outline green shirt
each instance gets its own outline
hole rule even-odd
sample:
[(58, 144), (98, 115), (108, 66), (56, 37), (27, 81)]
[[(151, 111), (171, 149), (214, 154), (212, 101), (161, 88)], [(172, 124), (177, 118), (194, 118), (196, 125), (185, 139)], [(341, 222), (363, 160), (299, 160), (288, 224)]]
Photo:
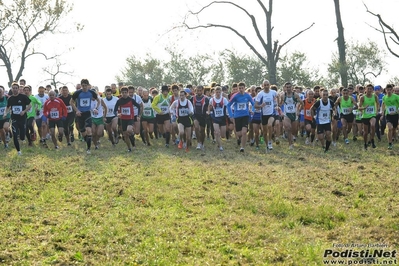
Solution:
[(399, 107), (399, 95), (395, 94), (390, 95), (392, 96), (385, 95), (382, 99), (383, 104), (384, 102), (385, 108), (385, 114), (388, 115), (393, 114), (397, 114)]
[(369, 106), (363, 110), (363, 113), (362, 118), (370, 118), (375, 117), (377, 112), (376, 107), (376, 96), (373, 94), (370, 98), (365, 95), (364, 96), (364, 100), (362, 108), (363, 107)]
[(28, 111), (27, 116), (28, 119), (36, 116), (36, 111), (41, 109), (42, 105), (41, 101), (38, 100), (35, 96), (31, 95), (30, 94), (29, 98), (31, 101), (32, 108)]
[[(7, 97), (5, 96), (4, 95), (2, 99), (0, 99), (0, 120), (4, 120), (3, 117), (5, 111), (7, 106)], [(10, 120), (10, 113), (8, 113), (6, 117), (6, 119)]]

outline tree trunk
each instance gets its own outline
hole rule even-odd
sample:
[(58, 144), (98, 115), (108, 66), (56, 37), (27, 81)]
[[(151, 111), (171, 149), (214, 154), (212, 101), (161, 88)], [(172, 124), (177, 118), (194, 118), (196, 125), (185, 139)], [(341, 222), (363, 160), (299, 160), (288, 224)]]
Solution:
[(347, 70), (348, 68), (346, 62), (346, 47), (344, 35), (344, 31), (340, 10), (340, 5), (339, 0), (334, 0), (335, 10), (337, 22), (338, 36), (337, 40), (339, 55), (340, 69), (340, 73), (342, 86), (347, 87), (348, 85), (348, 77)]

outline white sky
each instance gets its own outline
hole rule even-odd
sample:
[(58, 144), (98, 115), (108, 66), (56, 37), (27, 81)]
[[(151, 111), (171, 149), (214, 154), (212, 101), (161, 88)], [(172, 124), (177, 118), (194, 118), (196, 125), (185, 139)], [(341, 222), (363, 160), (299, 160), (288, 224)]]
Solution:
[[(148, 0), (144, 1), (134, 0), (72, 0), (75, 6), (70, 18), (86, 26), (82, 32), (73, 34), (48, 37), (48, 45), (42, 45), (40, 49), (49, 51), (75, 47), (60, 58), (65, 64), (63, 71), (74, 71), (74, 76), (63, 78), (62, 82), (70, 82), (67, 86), (78, 83), (81, 78), (88, 78), (92, 84), (102, 89), (107, 85), (116, 81), (115, 76), (121, 74), (126, 58), (132, 55), (144, 58), (148, 52), (155, 57), (166, 59), (165, 47), (175, 46), (189, 55), (216, 52), (226, 49), (234, 49), (239, 52), (251, 54), (249, 48), (231, 32), (219, 29), (198, 30), (194, 31), (176, 30), (167, 33), (172, 27), (180, 24), (188, 9), (197, 10), (201, 6), (211, 2), (211, 0)], [(315, 26), (289, 43), (283, 51), (282, 55), (296, 51), (304, 52), (307, 56), (311, 67), (318, 68), (324, 73), (331, 58), (331, 53), (337, 51), (337, 45), (334, 41), (337, 36), (336, 20), (333, 0), (275, 0), (272, 24), (274, 24), (273, 36), (282, 43), (290, 37), (315, 22)], [(376, 18), (366, 13), (362, 0), (341, 0), (341, 12), (345, 30), (346, 41), (356, 40), (364, 42), (370, 39), (380, 43), (381, 47), (386, 51), (382, 35), (371, 28), (366, 23), (378, 26)], [(225, 6), (215, 6), (202, 17), (200, 22), (224, 22), (241, 30), (250, 39), (255, 41), (250, 22), (245, 15)], [(399, 7), (399, 0), (364, 0), (370, 10), (381, 15), (399, 31), (399, 24), (395, 15)], [(28, 61), (23, 77), (34, 87), (48, 83), (43, 81), (48, 77), (43, 74), (42, 68), (47, 63), (41, 57)], [(382, 86), (392, 77), (399, 75), (395, 70), (399, 67), (399, 58), (395, 58), (387, 52), (387, 61), (390, 71), (374, 81)], [(264, 16), (255, 0), (234, 0), (244, 6), (259, 19), (257, 23), (261, 24)], [(0, 68), (0, 84), (6, 85), (7, 81), (4, 68)]]

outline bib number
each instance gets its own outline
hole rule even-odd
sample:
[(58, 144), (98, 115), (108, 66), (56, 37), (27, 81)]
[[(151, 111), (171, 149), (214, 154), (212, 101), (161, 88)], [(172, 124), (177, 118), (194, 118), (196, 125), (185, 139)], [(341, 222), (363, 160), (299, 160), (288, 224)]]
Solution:
[(162, 113), (166, 114), (167, 113), (169, 108), (167, 107), (169, 106), (161, 106), (160, 108), (162, 112)]
[(124, 115), (131, 115), (131, 111), (129, 107), (122, 107), (121, 110), (121, 114)]
[(50, 117), (53, 119), (58, 119), (59, 117), (59, 112), (57, 111), (54, 111), (50, 112)]
[(365, 112), (367, 113), (365, 114), (374, 114), (374, 107), (367, 107)]
[(67, 106), (67, 112), (69, 113), (73, 112), (73, 110), (72, 106), (68, 105), (70, 106)]
[(12, 109), (13, 114), (20, 114), (22, 111), (22, 106), (13, 106)]
[(0, 115), (3, 116), (5, 111), (5, 107), (1, 107), (0, 110)]
[(215, 111), (215, 117), (222, 117), (223, 115), (223, 109), (221, 108), (217, 108), (213, 111)]
[(346, 115), (350, 113), (350, 108), (342, 108), (342, 114)]
[(247, 108), (246, 109), (246, 104), (244, 103), (239, 103), (237, 106), (237, 110), (240, 111), (246, 110)]
[(188, 116), (189, 112), (187, 108), (183, 108), (185, 109), (179, 109), (179, 116)]
[(144, 110), (143, 113), (143, 115), (147, 117), (151, 116), (151, 110)]
[(83, 107), (90, 107), (91, 105), (91, 99), (89, 98), (81, 98), (79, 102), (80, 106)]
[(286, 106), (287, 110), (287, 113), (294, 113), (295, 112), (294, 107), (294, 105), (288, 105)]
[(306, 116), (309, 117), (311, 116), (311, 110), (306, 110)]
[(388, 106), (388, 110), (389, 114), (394, 113), (396, 113), (396, 106)]

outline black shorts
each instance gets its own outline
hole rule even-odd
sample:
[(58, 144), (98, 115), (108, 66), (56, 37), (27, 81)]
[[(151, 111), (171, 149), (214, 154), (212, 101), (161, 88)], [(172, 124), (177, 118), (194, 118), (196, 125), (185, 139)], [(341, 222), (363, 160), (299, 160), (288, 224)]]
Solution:
[(4, 120), (0, 120), (0, 129), (3, 129), (4, 125), (4, 123), (11, 121), (8, 119), (2, 119)]
[(81, 116), (76, 116), (77, 123), (79, 127), (79, 131), (81, 132), (85, 132), (87, 127), (90, 127), (91, 129), (92, 125), (91, 112), (89, 111), (85, 111), (87, 112), (81, 112)]
[(385, 116), (386, 122), (387, 123), (391, 123), (394, 129), (397, 128), (398, 124), (399, 115), (397, 114), (393, 115), (387, 115)]
[(170, 116), (169, 114), (165, 114), (163, 115), (157, 114), (156, 117), (157, 124), (164, 124), (165, 121), (169, 121), (170, 120)]
[(370, 120), (373, 118), (374, 118), (376, 117), (372, 117), (370, 118), (362, 118), (361, 122), (365, 125), (368, 126), (370, 125)]
[(331, 131), (331, 123), (326, 123), (328, 124), (318, 124), (317, 127), (317, 134), (322, 134), (328, 131), (332, 132)]
[(201, 115), (197, 114), (195, 115), (194, 116), (194, 120), (197, 120), (200, 126), (201, 127), (205, 127), (206, 125), (206, 117), (205, 115)]
[(63, 128), (69, 128), (74, 122), (75, 118), (75, 114), (73, 113), (69, 113), (66, 118), (67, 119), (63, 120)]
[(242, 130), (243, 127), (248, 128), (249, 118), (249, 116), (243, 116), (245, 117), (241, 117), (235, 118), (235, 128), (237, 132)]
[(341, 119), (345, 119), (347, 123), (353, 123), (353, 122), (355, 118), (354, 114), (352, 113), (346, 115), (342, 114), (341, 115)]
[(270, 118), (274, 118), (274, 120), (272, 124), (273, 125), (274, 125), (276, 120), (279, 119), (279, 118), (274, 115), (262, 115), (261, 119), (262, 123), (263, 126), (268, 125), (268, 122)]
[(260, 120), (254, 120), (252, 119), (250, 123), (259, 125), (263, 122)]
[(58, 120), (49, 120), (49, 128), (52, 129), (50, 128), (55, 128), (56, 125), (57, 127), (58, 128), (63, 128), (64, 124), (62, 120), (60, 119)]
[(305, 119), (305, 127), (310, 124), (311, 125), (311, 129), (316, 129), (316, 121), (313, 119), (312, 121), (308, 120)]
[(156, 119), (154, 118), (145, 118), (141, 117), (141, 122), (146, 122), (150, 124), (155, 124), (156, 123)]
[(184, 127), (185, 128), (191, 128), (193, 124), (193, 122), (190, 116), (184, 116), (182, 117), (178, 117), (176, 121), (178, 124), (182, 124)]
[[(226, 119), (225, 117), (221, 117), (217, 118), (216, 117), (212, 117), (212, 123), (214, 124), (218, 124), (220, 126), (226, 126)], [(229, 121), (231, 120), (229, 119), (228, 119)]]
[(121, 118), (121, 124), (122, 130), (123, 132), (127, 131), (127, 127), (129, 126), (133, 126), (134, 122), (134, 120), (132, 119), (126, 120), (122, 120)]
[(104, 123), (108, 124), (112, 123), (112, 121), (116, 116), (112, 117), (106, 117), (106, 122)]

